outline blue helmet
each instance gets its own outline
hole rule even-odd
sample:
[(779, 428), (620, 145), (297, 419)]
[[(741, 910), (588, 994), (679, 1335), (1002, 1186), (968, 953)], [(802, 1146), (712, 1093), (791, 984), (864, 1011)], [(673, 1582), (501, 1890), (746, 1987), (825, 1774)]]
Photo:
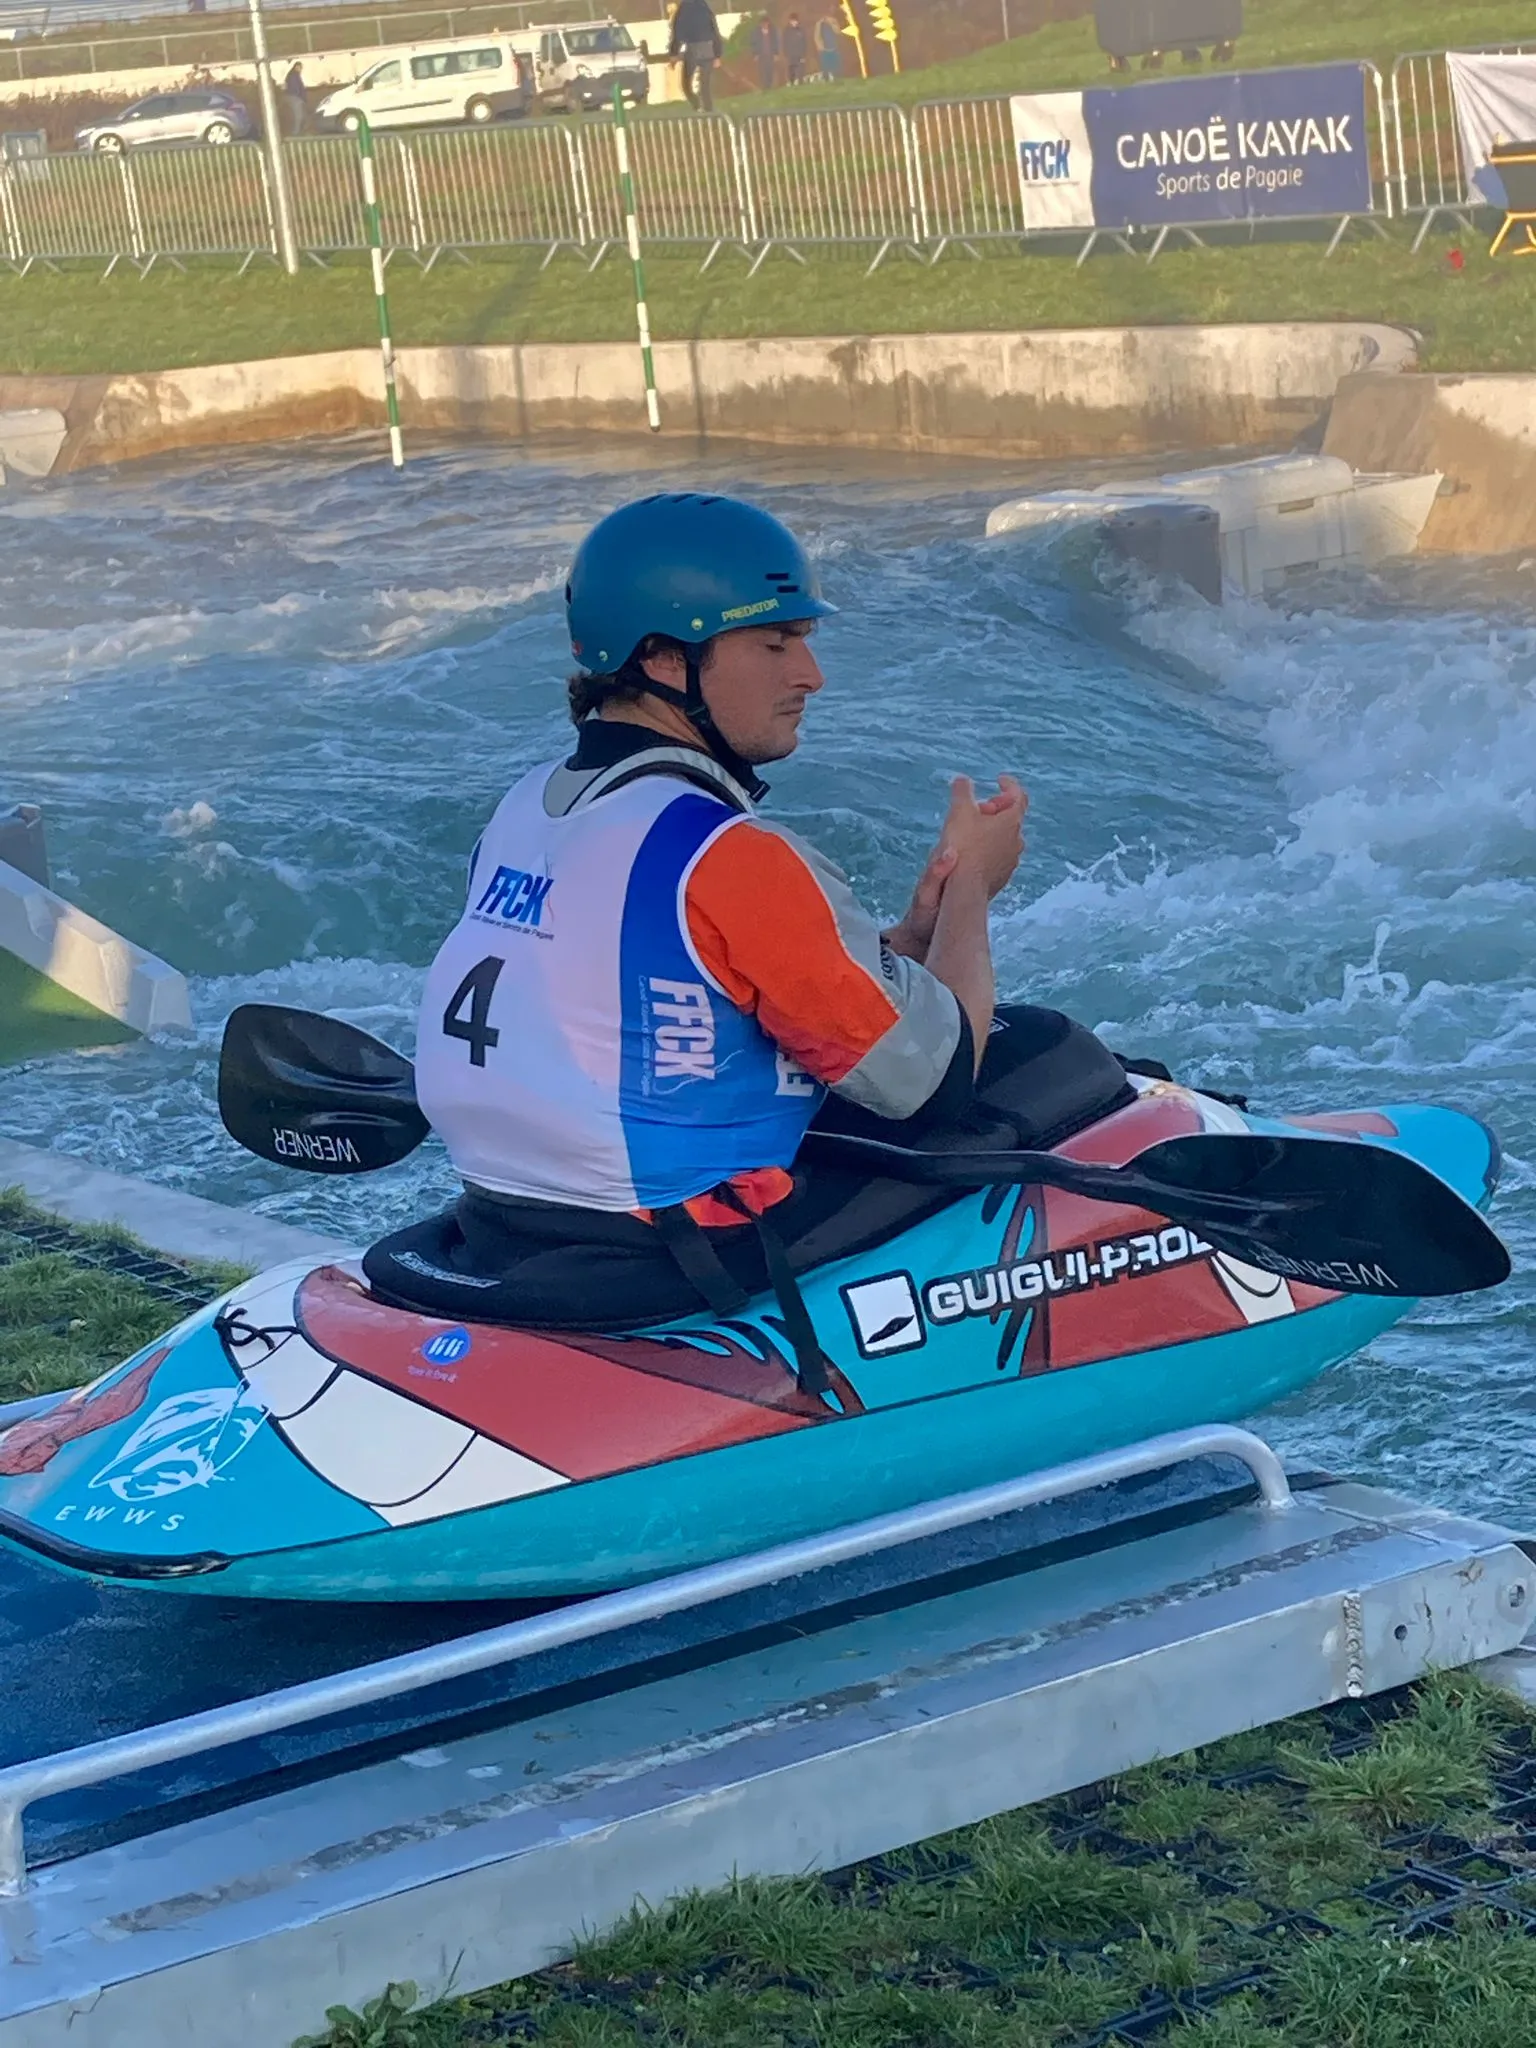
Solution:
[(803, 547), (780, 521), (756, 506), (732, 498), (697, 492), (660, 493), (622, 507), (601, 520), (580, 545), (566, 589), (568, 625), (574, 659), (590, 674), (618, 671), (649, 634), (664, 634), (690, 648), (737, 628), (817, 619), (836, 610), (821, 597), (817, 575)]

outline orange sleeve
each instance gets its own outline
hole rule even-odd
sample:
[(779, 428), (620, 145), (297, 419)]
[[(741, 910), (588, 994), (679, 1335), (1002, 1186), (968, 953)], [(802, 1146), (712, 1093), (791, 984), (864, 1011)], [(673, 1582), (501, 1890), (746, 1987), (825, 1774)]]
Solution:
[(851, 953), (831, 904), (811, 867), (782, 836), (744, 820), (715, 837), (697, 860), (686, 883), (685, 902), (688, 933), (703, 965), (741, 1010), (753, 1014), (782, 1050), (824, 1085), (835, 1085), (857, 1066), (900, 1018), (901, 1011), (881, 979)]

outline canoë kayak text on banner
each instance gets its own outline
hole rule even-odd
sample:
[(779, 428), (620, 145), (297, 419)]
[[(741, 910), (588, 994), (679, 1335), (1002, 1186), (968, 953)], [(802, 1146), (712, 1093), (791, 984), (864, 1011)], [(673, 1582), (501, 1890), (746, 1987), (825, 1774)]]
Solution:
[(1027, 230), (1147, 227), (1280, 217), (1362, 214), (1372, 209), (1364, 66), (1340, 64), (1249, 74), (1163, 81), (1127, 88), (1013, 97), (1009, 105)]

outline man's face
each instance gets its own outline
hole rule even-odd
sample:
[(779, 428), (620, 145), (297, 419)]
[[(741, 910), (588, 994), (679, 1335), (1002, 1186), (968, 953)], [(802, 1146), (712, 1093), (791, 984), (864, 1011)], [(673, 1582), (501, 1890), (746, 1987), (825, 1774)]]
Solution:
[[(798, 745), (799, 727), (808, 698), (823, 687), (824, 678), (810, 645), (813, 622), (796, 622), (785, 625), (743, 628), (717, 637), (712, 658), (700, 677), (703, 696), (718, 731), (728, 745), (748, 763), (760, 765), (787, 757)], [(669, 652), (648, 659), (646, 668), (656, 679), (681, 691), (687, 675), (682, 656)]]
[(704, 698), (719, 733), (743, 759), (757, 766), (781, 759), (794, 752), (807, 700), (823, 687), (824, 677), (810, 645), (812, 622), (797, 622), (784, 626), (741, 629), (721, 636), (715, 643), (713, 658), (700, 679)]

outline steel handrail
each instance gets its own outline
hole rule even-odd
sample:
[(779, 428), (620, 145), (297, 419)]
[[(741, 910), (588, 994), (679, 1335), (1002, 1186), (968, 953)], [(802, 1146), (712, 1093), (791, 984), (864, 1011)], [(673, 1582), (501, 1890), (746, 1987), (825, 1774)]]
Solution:
[(1279, 1513), (1294, 1504), (1283, 1466), (1271, 1446), (1245, 1429), (1205, 1424), (863, 1521), (485, 1631), (0, 1770), (0, 1896), (18, 1896), (28, 1883), (22, 1820), (28, 1807), (40, 1799), (302, 1724), (695, 1607), (990, 1518), (1202, 1457), (1227, 1456), (1248, 1466), (1265, 1507)]
[[(1419, 170), (1420, 185), (1425, 191), (1422, 205), (1408, 205), (1408, 173), (1400, 79), (1418, 64), (1432, 65), (1454, 53), (1448, 48), (1400, 52), (1393, 61), (1389, 76), (1401, 214), (1423, 213), (1432, 218), (1438, 212), (1459, 210), (1479, 203), (1470, 186), (1462, 156), (1460, 130), (1453, 103), (1448, 107), (1451, 163), (1460, 185), (1459, 197), (1449, 200), (1444, 193), (1444, 166), (1437, 155), (1436, 180), (1440, 194), (1434, 202), (1429, 201), (1422, 163)], [(1527, 55), (1536, 52), (1536, 46), (1529, 39), (1457, 46), (1456, 55)], [(1431, 132), (1439, 143), (1440, 111), (1434, 103), (1434, 80), (1432, 70), (1428, 73), (1431, 107)], [(1419, 140), (1417, 102), (1414, 98), (1415, 140)]]

